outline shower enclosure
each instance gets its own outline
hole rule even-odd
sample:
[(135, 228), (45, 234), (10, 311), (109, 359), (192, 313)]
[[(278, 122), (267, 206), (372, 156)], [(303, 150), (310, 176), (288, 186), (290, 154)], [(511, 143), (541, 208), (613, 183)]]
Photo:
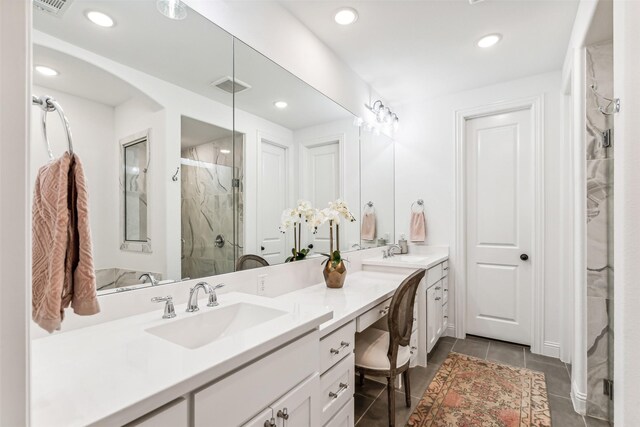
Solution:
[(234, 271), (235, 262), (243, 251), (243, 135), (224, 128), (186, 117), (182, 117), (181, 166), (181, 270), (182, 278), (205, 277)]

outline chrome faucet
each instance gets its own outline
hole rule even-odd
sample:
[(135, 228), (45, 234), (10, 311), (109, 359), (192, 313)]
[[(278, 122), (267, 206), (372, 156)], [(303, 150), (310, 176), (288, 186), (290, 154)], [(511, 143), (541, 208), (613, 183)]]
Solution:
[[(139, 276), (139, 280), (141, 280), (145, 277), (148, 278), (149, 284), (150, 282), (152, 286), (156, 286), (158, 283), (158, 282), (154, 276), (150, 273), (143, 273), (143, 274)], [(146, 283), (147, 282), (146, 278), (142, 283)]]
[(217, 299), (216, 290), (224, 286), (224, 284), (219, 284), (213, 287), (206, 282), (198, 282), (192, 289), (191, 287), (186, 312), (194, 312), (199, 310), (198, 303), (197, 304), (198, 291), (202, 288), (209, 296), (207, 307), (214, 307), (218, 305)]
[(400, 252), (401, 254), (402, 250), (400, 246), (396, 244), (393, 244), (389, 246), (388, 251), (388, 257), (393, 257), (394, 255), (394, 251), (392, 250), (397, 249), (399, 254)]
[(176, 317), (175, 309), (174, 308), (173, 299), (170, 295), (166, 297), (155, 297), (151, 299), (151, 302), (158, 303), (162, 302), (166, 302), (164, 310), (163, 319), (170, 319)]

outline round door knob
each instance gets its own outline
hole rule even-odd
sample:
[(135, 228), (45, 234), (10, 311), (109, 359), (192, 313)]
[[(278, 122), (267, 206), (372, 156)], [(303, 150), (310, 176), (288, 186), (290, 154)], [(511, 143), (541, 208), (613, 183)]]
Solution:
[(527, 254), (522, 254), (521, 253), (520, 258), (522, 261), (527, 261), (529, 258)]

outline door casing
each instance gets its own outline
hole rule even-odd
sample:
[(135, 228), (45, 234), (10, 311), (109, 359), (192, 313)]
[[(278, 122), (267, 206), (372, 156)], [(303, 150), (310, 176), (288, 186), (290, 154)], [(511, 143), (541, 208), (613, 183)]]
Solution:
[(466, 135), (466, 121), (475, 118), (521, 110), (530, 110), (534, 148), (534, 214), (532, 232), (533, 247), (530, 251), (533, 271), (531, 319), (531, 352), (543, 354), (544, 338), (544, 205), (544, 94), (537, 96), (516, 100), (494, 103), (470, 109), (458, 110), (455, 114), (455, 219), (456, 223), (454, 244), (452, 250), (453, 265), (452, 278), (454, 283), (455, 321), (455, 337), (464, 339), (466, 335), (467, 274), (466, 269), (466, 251), (467, 245), (466, 232), (466, 180), (467, 176), (465, 147)]

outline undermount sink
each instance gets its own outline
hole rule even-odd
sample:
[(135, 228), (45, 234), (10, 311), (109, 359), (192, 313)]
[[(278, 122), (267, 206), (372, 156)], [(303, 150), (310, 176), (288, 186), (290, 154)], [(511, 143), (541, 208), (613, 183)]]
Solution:
[(146, 332), (173, 343), (191, 349), (195, 349), (240, 332), (259, 325), (265, 322), (287, 314), (288, 312), (255, 304), (239, 302), (228, 306), (211, 309), (203, 306), (201, 311), (188, 317), (146, 329)]

